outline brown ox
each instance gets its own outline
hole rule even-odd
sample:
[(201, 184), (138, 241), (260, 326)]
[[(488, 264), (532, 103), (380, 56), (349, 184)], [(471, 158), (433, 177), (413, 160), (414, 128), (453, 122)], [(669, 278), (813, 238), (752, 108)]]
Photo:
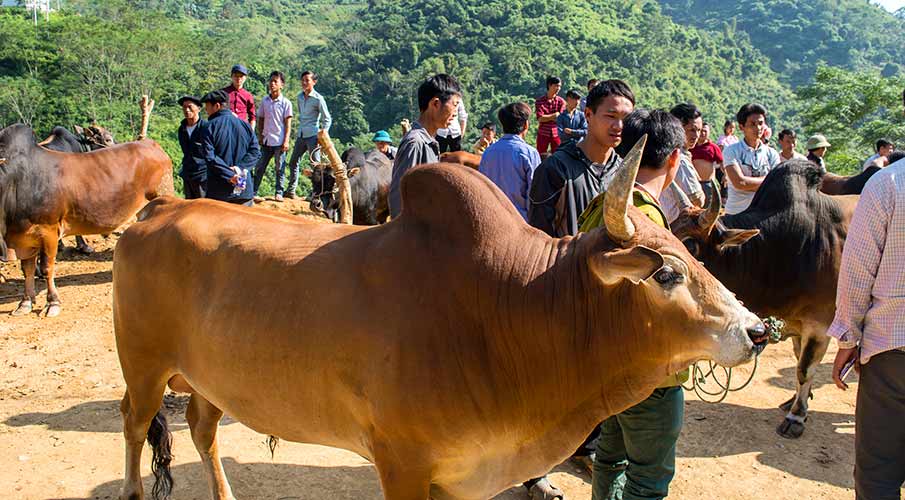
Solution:
[(788, 413), (776, 430), (782, 437), (797, 438), (803, 433), (815, 370), (827, 350), (829, 338), (825, 333), (834, 316), (837, 280), (845, 238), (858, 196), (830, 196), (818, 191), (822, 178), (816, 166), (805, 160), (788, 160), (766, 177), (748, 208), (741, 213), (719, 217), (719, 199), (705, 209), (689, 208), (672, 224), (673, 232), (706, 267), (754, 311), (761, 316), (775, 316), (785, 320), (798, 362), (797, 371), (798, 390), (792, 398), (779, 406)]
[(127, 221), (149, 200), (161, 194), (172, 194), (172, 165), (167, 155), (155, 142), (148, 140), (124, 144), (88, 153), (64, 153), (47, 150), (37, 145), (31, 129), (24, 125), (13, 125), (0, 131), (0, 158), (4, 159), (0, 169), (0, 257), (6, 258), (5, 245), (14, 250), (21, 262), (25, 278), (25, 296), (12, 315), (23, 315), (32, 311), (36, 297), (35, 284), (36, 259), (42, 252), (46, 257), (47, 302), (45, 312), (47, 316), (54, 316), (60, 313), (61, 304), (54, 280), (54, 267), (58, 241), (61, 236), (109, 233)]
[(440, 161), (449, 163), (453, 163), (466, 166), (475, 169), (479, 168), (481, 159), (481, 155), (479, 155), (465, 151), (456, 151), (454, 152), (445, 152), (440, 155)]
[[(316, 443), (352, 450), (376, 464), (386, 500), (486, 499), (520, 480), (541, 475), (569, 455), (601, 420), (646, 398), (666, 375), (702, 357), (733, 365), (750, 360), (757, 349), (749, 335), (762, 340), (763, 326), (683, 248), (680, 242), (627, 203), (640, 155), (636, 153), (613, 183), (606, 202), (607, 227), (574, 238), (554, 239), (527, 225), (501, 191), (476, 171), (443, 164), (413, 168), (402, 181), (403, 210), (399, 218), (376, 228), (312, 224), (268, 212), (204, 200), (160, 199), (150, 203), (119, 241), (114, 257), (114, 320), (116, 341), (127, 390), (122, 402), (127, 459), (122, 498), (142, 499), (141, 452), (146, 435), (154, 450), (155, 494), (169, 493), (169, 441), (159, 408), (166, 385), (192, 392), (186, 416), (215, 499), (233, 499), (221, 465), (215, 434), (223, 411), (257, 431), (293, 441)], [(247, 298), (260, 297), (251, 309)]]

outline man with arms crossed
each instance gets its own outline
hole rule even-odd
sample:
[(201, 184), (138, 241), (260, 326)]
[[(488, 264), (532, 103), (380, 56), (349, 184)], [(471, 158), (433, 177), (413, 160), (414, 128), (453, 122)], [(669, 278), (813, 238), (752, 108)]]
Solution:
[(743, 140), (726, 147), (723, 152), (724, 160), (723, 166), (728, 182), (728, 195), (725, 205), (725, 213), (730, 214), (738, 213), (747, 209), (757, 190), (768, 173), (781, 162), (777, 151), (763, 143), (762, 138), (766, 125), (766, 109), (757, 103), (748, 103), (741, 107), (736, 117), (744, 135)]

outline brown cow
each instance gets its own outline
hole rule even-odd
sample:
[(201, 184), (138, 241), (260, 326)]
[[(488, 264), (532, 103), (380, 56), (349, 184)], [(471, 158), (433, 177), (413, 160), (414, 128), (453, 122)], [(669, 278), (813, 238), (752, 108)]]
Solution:
[[(215, 434), (223, 411), (257, 431), (293, 441), (323, 444), (352, 450), (376, 464), (386, 500), (486, 499), (522, 479), (539, 476), (567, 457), (601, 420), (646, 398), (665, 376), (694, 360), (708, 357), (731, 366), (750, 360), (763, 340), (763, 325), (685, 251), (680, 242), (628, 203), (640, 155), (637, 151), (611, 185), (606, 202), (606, 227), (574, 238), (554, 239), (527, 225), (503, 193), (484, 176), (472, 170), (445, 164), (415, 167), (402, 180), (403, 211), (397, 219), (377, 227), (313, 224), (259, 210), (203, 200), (188, 202), (166, 197), (149, 204), (119, 240), (114, 259), (114, 322), (118, 352), (127, 388), (122, 404), (127, 459), (122, 498), (143, 499), (140, 462), (146, 435), (154, 451), (155, 493), (166, 497), (171, 487), (167, 430), (159, 410), (166, 385), (192, 393), (186, 416), (215, 499), (233, 498), (221, 465)], [(260, 297), (250, 309), (247, 298)]]
[(474, 169), (478, 169), (481, 161), (481, 155), (479, 155), (465, 151), (456, 151), (454, 152), (445, 152), (440, 155), (440, 161), (442, 162), (453, 163), (466, 166)]
[(13, 315), (24, 315), (32, 311), (35, 299), (35, 272), (37, 256), (42, 253), (47, 257), (46, 281), (48, 286), (45, 314), (52, 317), (60, 313), (61, 305), (54, 280), (54, 266), (58, 239), (64, 235), (109, 233), (127, 221), (149, 200), (161, 194), (172, 194), (172, 165), (167, 155), (155, 142), (148, 140), (124, 144), (88, 153), (65, 153), (46, 150), (36, 144), (32, 129), (20, 124), (0, 130), (0, 157), (5, 159), (0, 169), (0, 258), (7, 256), (2, 247), (8, 244), (22, 262), (25, 279), (25, 295)]
[(706, 209), (687, 208), (671, 226), (674, 233), (707, 268), (754, 311), (761, 316), (775, 316), (784, 319), (798, 359), (797, 376), (798, 388), (795, 395), (780, 407), (788, 413), (776, 430), (782, 437), (797, 438), (803, 434), (815, 372), (829, 345), (829, 338), (825, 333), (834, 317), (837, 281), (845, 238), (858, 196), (829, 196), (819, 191), (822, 177), (816, 166), (807, 160), (793, 158), (768, 174), (748, 208), (741, 213), (719, 217), (719, 197)]

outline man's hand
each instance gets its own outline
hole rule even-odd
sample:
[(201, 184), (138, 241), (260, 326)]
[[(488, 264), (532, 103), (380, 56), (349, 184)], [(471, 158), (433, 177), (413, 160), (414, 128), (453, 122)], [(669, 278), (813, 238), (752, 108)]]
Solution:
[(284, 142), (281, 147), (281, 151), (284, 153), (288, 151), (290, 146), (288, 142)]
[(847, 384), (841, 379), (841, 373), (844, 366), (850, 360), (854, 359), (854, 370), (860, 374), (860, 362), (858, 359), (858, 347), (845, 349), (841, 348), (838, 351), (833, 364), (832, 373), (832, 377), (835, 384), (839, 389), (844, 390), (848, 388)]
[(565, 128), (564, 131), (565, 134), (571, 137), (573, 130), (569, 128)]
[(230, 179), (230, 183), (234, 186), (238, 184), (240, 179), (241, 171), (237, 166), (231, 166), (232, 169), (235, 173), (235, 175)]

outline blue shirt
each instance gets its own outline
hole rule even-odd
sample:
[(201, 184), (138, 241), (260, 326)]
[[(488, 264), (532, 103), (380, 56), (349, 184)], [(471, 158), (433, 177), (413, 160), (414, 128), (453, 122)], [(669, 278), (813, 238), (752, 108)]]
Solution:
[[(576, 141), (586, 136), (587, 132), (587, 121), (584, 112), (580, 110), (576, 106), (576, 109), (570, 114), (568, 110), (563, 111), (556, 120), (559, 136), (565, 141), (569, 140)], [(566, 134), (563, 130), (567, 128), (572, 130), (572, 134)]]
[(522, 137), (512, 134), (505, 134), (502, 138), (487, 148), (482, 155), (479, 167), (479, 171), (487, 176), (512, 202), (522, 217), (527, 221), (528, 198), (534, 172), (541, 162), (539, 153), (535, 148), (527, 144)]
[[(253, 198), (254, 192), (252, 174), (261, 155), (257, 138), (249, 123), (236, 117), (230, 110), (225, 108), (209, 117), (208, 124), (203, 135), (207, 167), (207, 176), (206, 197), (213, 199), (235, 203), (242, 203)], [(242, 193), (235, 194), (230, 179), (236, 174), (232, 166), (249, 171), (246, 188)]]
[(323, 98), (317, 91), (313, 89), (306, 99), (304, 92), (300, 92), (297, 97), (297, 102), (299, 125), (299, 133), (298, 137), (307, 138), (316, 136), (319, 130), (329, 130), (332, 123), (332, 118), (328, 110), (325, 102)]

